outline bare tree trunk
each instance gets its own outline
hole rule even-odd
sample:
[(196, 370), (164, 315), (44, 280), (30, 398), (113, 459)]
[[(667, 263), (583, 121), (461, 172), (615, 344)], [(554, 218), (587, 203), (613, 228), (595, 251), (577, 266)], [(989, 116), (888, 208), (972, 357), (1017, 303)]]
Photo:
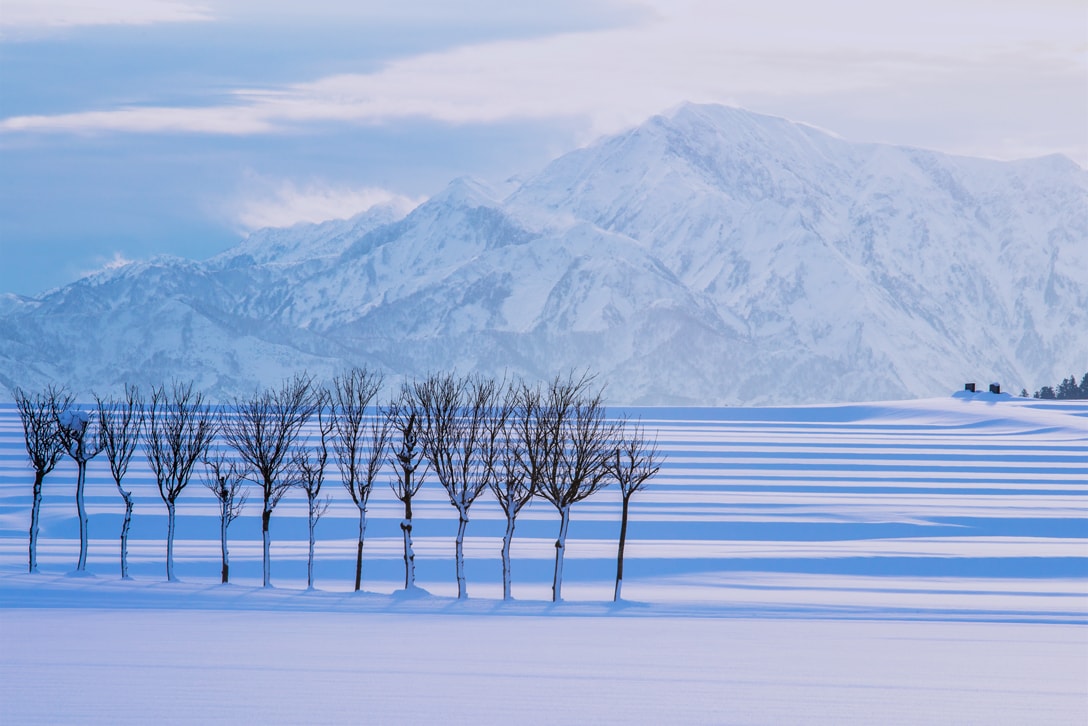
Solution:
[(563, 507), (560, 511), (561, 519), (561, 523), (559, 535), (555, 544), (556, 550), (556, 556), (554, 577), (553, 584), (553, 602), (558, 602), (562, 601), (561, 593), (565, 547), (569, 522), (569, 507)]
[(614, 594), (614, 602), (618, 602), (621, 598), (621, 594), (623, 574), (623, 560), (629, 509), (630, 496), (626, 495), (622, 497), (622, 504), (621, 527), (619, 538), (617, 561), (617, 570)]
[(463, 543), (464, 541), (464, 534), (469, 520), (466, 511), (460, 511), (458, 529), (456, 537), (455, 555), (456, 563), (456, 575), (458, 587), (458, 599), (467, 599), (467, 585), (465, 576), (464, 553)]
[(39, 528), (40, 510), (42, 495), (42, 488), (44, 477), (44, 473), (36, 469), (33, 487), (33, 494), (31, 520), (29, 534), (29, 572), (34, 573), (38, 572), (36, 549)]
[(361, 587), (362, 563), (362, 559), (366, 526), (366, 507), (359, 507), (359, 531), (355, 578), (355, 591), (360, 591)]
[(515, 526), (515, 518), (509, 515), (507, 515), (506, 530), (503, 537), (502, 554), (503, 576), (503, 600), (511, 600), (511, 582), (512, 578), (510, 554), (511, 544)]
[(85, 572), (86, 568), (88, 541), (88, 519), (84, 499), (84, 492), (86, 472), (86, 460), (77, 460), (77, 480), (76, 499), (80, 530), (80, 551), (77, 566), (77, 572)]
[(412, 516), (410, 499), (405, 501), (405, 516), (400, 525), (403, 532), (404, 540), (405, 584), (405, 589), (415, 588), (414, 551), (412, 545), (411, 530), (412, 532)]
[(308, 581), (307, 589), (311, 590), (314, 589), (314, 577), (313, 573), (315, 542), (315, 532), (316, 520), (313, 514), (315, 504), (312, 500), (309, 505), (311, 513), (308, 520), (309, 541), (307, 573)]
[(221, 542), (221, 559), (222, 563), (221, 576), (221, 583), (226, 584), (229, 580), (229, 559), (227, 534), (228, 526), (227, 516), (220, 516)]
[(173, 553), (175, 522), (175, 505), (173, 501), (167, 501), (168, 515), (167, 554), (167, 575), (168, 581), (175, 581), (173, 562)]
[(263, 555), (262, 563), (263, 567), (263, 587), (270, 587), (270, 534), (269, 527), (272, 510), (266, 507), (262, 513), (262, 533)]
[(126, 509), (120, 536), (120, 550), (121, 572), (122, 579), (129, 579), (127, 558), (128, 550), (128, 536), (132, 517), (133, 503), (131, 493), (124, 490), (119, 487), (119, 490), (124, 500)]

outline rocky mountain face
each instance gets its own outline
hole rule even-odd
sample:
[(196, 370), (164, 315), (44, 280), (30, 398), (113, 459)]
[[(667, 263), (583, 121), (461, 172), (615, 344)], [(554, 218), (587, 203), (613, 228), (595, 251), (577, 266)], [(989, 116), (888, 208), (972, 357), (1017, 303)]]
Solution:
[(205, 262), (160, 258), (100, 273), (34, 299), (0, 298), (0, 386), (33, 388), (58, 381), (81, 393), (114, 391), (123, 384), (192, 378), (214, 397), (225, 400), (303, 369), (324, 378), (353, 363), (381, 369), (389, 381), (442, 369), (543, 379), (570, 368), (598, 371), (610, 403), (711, 405), (866, 400), (942, 395), (970, 380), (1032, 389), (1088, 367), (1088, 172), (1062, 156), (1003, 163), (886, 145), (850, 143), (801, 124), (722, 107), (689, 105), (558, 159), (505, 198), (471, 180), (458, 180), (405, 216), (381, 207), (349, 220), (257, 232), (237, 247)]

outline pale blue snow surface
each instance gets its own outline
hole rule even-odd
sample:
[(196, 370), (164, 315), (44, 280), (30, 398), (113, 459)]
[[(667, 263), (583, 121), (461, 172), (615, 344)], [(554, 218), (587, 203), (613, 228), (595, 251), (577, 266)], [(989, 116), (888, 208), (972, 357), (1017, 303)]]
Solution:
[(457, 603), (453, 553), (456, 512), (434, 482), (424, 485), (415, 513), (417, 573), (424, 591), (403, 597), (399, 503), (382, 483), (371, 500), (362, 594), (351, 593), (357, 513), (330, 471), (333, 506), (318, 526), (317, 592), (305, 590), (305, 499), (289, 496), (272, 517), (274, 589), (261, 590), (259, 504), (231, 526), (232, 585), (220, 586), (216, 503), (195, 480), (179, 499), (177, 566), (182, 583), (165, 583), (165, 511), (138, 451), (128, 481), (137, 498), (130, 549), (132, 581), (120, 581), (117, 542), (123, 505), (101, 456), (89, 466), (90, 577), (70, 578), (78, 550), (73, 467), (66, 461), (46, 479), (39, 556), (42, 575), (25, 575), (31, 480), (15, 410), (0, 406), (0, 711), (18, 723), (191, 721), (553, 723), (557, 722), (1076, 723), (1088, 719), (1088, 403), (1040, 401), (979, 394), (921, 401), (783, 408), (635, 409), (668, 458), (658, 478), (633, 500), (625, 573), (625, 604), (610, 604), (619, 508), (615, 490), (574, 507), (562, 605), (548, 602), (557, 517), (548, 504), (536, 501), (519, 520), (513, 553), (515, 603), (501, 603), (501, 512), (486, 498), (472, 508), (466, 547), (469, 602)]

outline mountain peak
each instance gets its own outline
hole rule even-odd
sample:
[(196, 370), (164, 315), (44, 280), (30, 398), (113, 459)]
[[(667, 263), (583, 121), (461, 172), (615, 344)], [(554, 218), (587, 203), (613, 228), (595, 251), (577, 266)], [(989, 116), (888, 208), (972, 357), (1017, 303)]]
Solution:
[(377, 204), (347, 219), (335, 219), (317, 223), (301, 222), (286, 228), (265, 228), (253, 232), (238, 245), (212, 258), (211, 264), (221, 266), (236, 266), (240, 264), (295, 264), (312, 258), (338, 256), (371, 231), (402, 219), (409, 211), (402, 202), (392, 201)]
[(323, 377), (352, 364), (365, 364), (396, 377), (452, 369), (545, 378), (570, 367), (598, 370), (615, 404), (799, 403), (941, 395), (969, 379), (999, 380), (1008, 390), (1038, 386), (1088, 367), (1087, 173), (1063, 157), (1004, 163), (885, 145), (852, 143), (803, 124), (725, 106), (684, 104), (629, 131), (562, 156), (505, 196), (474, 179), (460, 178), (406, 216), (381, 209), (349, 220), (255, 233), (235, 249), (205, 263), (137, 264), (97, 279), (110, 284), (78, 283), (32, 303), (0, 299), (0, 384), (30, 387), (56, 381), (102, 393), (119, 381), (142, 383), (190, 376), (222, 399), (275, 381), (296, 368)]
[(474, 178), (465, 176), (456, 178), (449, 183), (445, 188), (424, 204), (464, 207), (495, 206), (499, 195), (489, 185), (482, 181)]

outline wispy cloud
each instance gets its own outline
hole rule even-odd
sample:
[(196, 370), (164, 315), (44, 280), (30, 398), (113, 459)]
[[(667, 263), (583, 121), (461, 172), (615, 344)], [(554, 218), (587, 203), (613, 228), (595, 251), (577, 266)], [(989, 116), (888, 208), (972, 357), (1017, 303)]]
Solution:
[[(652, 12), (636, 25), (528, 39), (484, 43), (397, 60), (372, 73), (336, 75), (270, 90), (235, 90), (233, 103), (204, 107), (131, 107), (56, 115), (11, 117), (0, 122), (0, 132), (143, 132), (235, 134), (282, 132), (330, 122), (373, 123), (416, 117), (456, 123), (571, 117), (585, 120), (593, 135), (616, 131), (683, 101), (749, 104), (750, 99), (794, 99), (832, 96), (855, 105), (856, 114), (870, 114), (865, 98), (909, 88), (886, 113), (892, 120), (951, 104), (979, 106), (978, 127), (993, 119), (990, 108), (1005, 107), (1007, 123), (1037, 130), (1040, 119), (1063, 117), (1086, 123), (1083, 6), (1061, 0), (1045, 0), (1031, 5), (975, 0), (923, 0), (906, 6), (838, 0), (816, 5), (795, 0), (768, 0), (758, 4), (696, 0), (651, 0)], [(1029, 102), (1043, 77), (1051, 93), (1044, 109)], [(1000, 82), (978, 84), (989, 68)], [(1014, 77), (1002, 73), (1012, 59), (1019, 71)], [(1073, 144), (1084, 152), (1083, 135)]]
[(274, 118), (252, 106), (190, 107), (140, 107), (136, 106), (107, 111), (84, 112), (67, 114), (19, 116), (0, 121), (0, 131), (70, 132), (80, 134), (91, 134), (109, 132), (154, 133), (200, 133), (230, 135), (244, 135), (274, 131)]
[(131, 264), (134, 260), (127, 258), (121, 251), (114, 251), (113, 255), (109, 258), (98, 256), (94, 258), (94, 268), (82, 270), (78, 273), (78, 277), (84, 277), (100, 273), (116, 270)]
[(246, 231), (270, 227), (285, 227), (302, 222), (316, 223), (332, 219), (346, 219), (378, 205), (390, 205), (402, 212), (407, 212), (422, 201), (379, 188), (338, 186), (324, 182), (311, 182), (301, 186), (290, 180), (274, 181), (251, 174), (249, 180), (250, 192), (227, 213)]
[(0, 20), (0, 34), (6, 37), (13, 34), (79, 26), (124, 25), (146, 25), (158, 23), (206, 21), (214, 18), (206, 4), (177, 0), (112, 0), (93, 2), (85, 0), (4, 0)]

